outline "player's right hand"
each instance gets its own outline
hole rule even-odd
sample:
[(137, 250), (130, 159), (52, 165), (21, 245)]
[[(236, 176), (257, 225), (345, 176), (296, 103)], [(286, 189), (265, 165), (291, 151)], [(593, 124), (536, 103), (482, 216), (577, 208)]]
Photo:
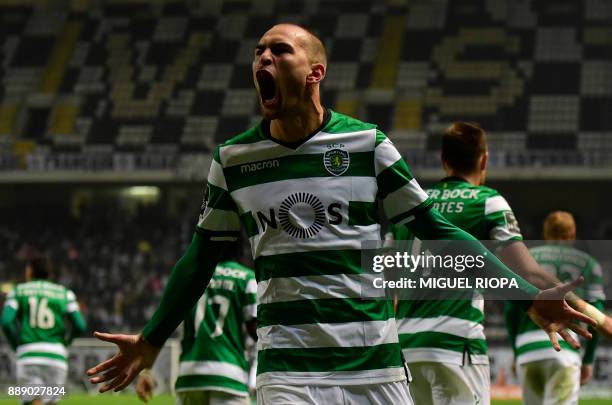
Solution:
[(139, 375), (136, 385), (136, 391), (138, 396), (143, 402), (147, 403), (152, 397), (156, 384), (154, 379), (152, 375), (144, 372)]
[(96, 384), (108, 382), (99, 389), (100, 394), (106, 392), (112, 389), (117, 392), (127, 387), (144, 368), (151, 368), (160, 350), (161, 349), (146, 341), (142, 335), (134, 335), (112, 334), (95, 332), (94, 336), (101, 340), (116, 344), (120, 351), (111, 358), (86, 371), (91, 383)]
[(532, 305), (527, 312), (534, 322), (547, 333), (554, 349), (557, 351), (561, 350), (557, 335), (559, 335), (569, 344), (576, 349), (580, 348), (580, 343), (569, 334), (567, 329), (570, 329), (579, 335), (587, 339), (592, 339), (591, 333), (576, 322), (584, 322), (588, 325), (595, 327), (597, 323), (593, 319), (575, 310), (566, 302), (565, 298), (566, 294), (573, 290), (583, 282), (583, 278), (579, 277), (574, 281), (541, 291), (535, 298)]

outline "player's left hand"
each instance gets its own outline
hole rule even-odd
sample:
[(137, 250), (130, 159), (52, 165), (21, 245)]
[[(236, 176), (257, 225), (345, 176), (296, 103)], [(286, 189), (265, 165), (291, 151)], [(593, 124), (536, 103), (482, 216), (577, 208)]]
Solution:
[(587, 384), (588, 382), (591, 378), (593, 374), (593, 365), (591, 364), (583, 364), (581, 367), (580, 380), (580, 384), (583, 385)]
[(573, 290), (583, 282), (583, 278), (580, 277), (575, 280), (540, 292), (535, 298), (533, 304), (527, 312), (531, 319), (547, 333), (555, 351), (561, 350), (558, 340), (557, 334), (561, 336), (568, 344), (577, 349), (580, 347), (580, 343), (570, 335), (567, 328), (584, 337), (591, 340), (592, 336), (588, 331), (576, 322), (584, 322), (589, 325), (596, 326), (596, 322), (591, 318), (571, 308), (564, 298), (567, 293)]
[(94, 336), (99, 339), (117, 345), (119, 352), (110, 359), (103, 362), (94, 367), (87, 370), (87, 374), (90, 378), (90, 382), (94, 384), (106, 382), (99, 390), (100, 394), (106, 392), (112, 389), (117, 392), (127, 387), (142, 370), (146, 368), (151, 368), (160, 350), (161, 349), (146, 341), (142, 335), (135, 335), (113, 334), (95, 332)]

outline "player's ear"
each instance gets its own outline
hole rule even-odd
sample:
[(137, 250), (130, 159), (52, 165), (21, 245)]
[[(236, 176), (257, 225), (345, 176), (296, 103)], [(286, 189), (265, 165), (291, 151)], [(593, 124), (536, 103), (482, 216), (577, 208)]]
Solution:
[(487, 163), (488, 159), (488, 151), (484, 151), (486, 152), (481, 156), (480, 167), (480, 169), (481, 171), (486, 170)]
[(315, 84), (320, 82), (325, 76), (326, 71), (326, 67), (324, 64), (320, 63), (316, 63), (311, 66), (311, 71), (309, 75), (307, 77), (307, 83), (310, 84)]

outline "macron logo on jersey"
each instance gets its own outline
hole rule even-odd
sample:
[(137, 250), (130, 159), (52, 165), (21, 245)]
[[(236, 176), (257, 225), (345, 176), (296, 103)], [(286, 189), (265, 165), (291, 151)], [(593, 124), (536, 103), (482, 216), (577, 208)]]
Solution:
[(241, 165), (240, 168), (241, 174), (249, 173), (264, 169), (277, 168), (280, 166), (279, 160), (274, 159), (273, 160), (269, 160), (253, 163)]

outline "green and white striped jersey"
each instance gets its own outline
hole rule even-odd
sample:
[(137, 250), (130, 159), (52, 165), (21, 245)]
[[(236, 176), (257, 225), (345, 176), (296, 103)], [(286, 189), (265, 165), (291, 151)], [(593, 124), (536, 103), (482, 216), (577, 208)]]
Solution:
[(10, 308), (16, 311), (16, 317), (19, 321), (20, 325), (17, 343), (17, 363), (23, 365), (30, 364), (49, 365), (67, 369), (67, 350), (68, 338), (65, 323), (65, 317), (80, 310), (74, 293), (63, 286), (49, 281), (36, 280), (19, 284), (8, 294), (5, 304), (5, 308)]
[(396, 223), (407, 223), (420, 210), (427, 210), (430, 205), (427, 195), (419, 186), (390, 140), (373, 125), (327, 110), (321, 127), (299, 144), (286, 145), (273, 140), (269, 133), (269, 123), (265, 122), (219, 146), (215, 152), (208, 179), (207, 197), (196, 230), (214, 240), (233, 239), (243, 224), (249, 236), (258, 284), (258, 370), (257, 385), (280, 384), (321, 385), (366, 384), (405, 380), (392, 304), (386, 300), (366, 300), (361, 298), (361, 283), (367, 275), (361, 268), (361, 242), (381, 239), (376, 197), (382, 198), (387, 215)]
[[(482, 296), (478, 295), (471, 301), (399, 301), (397, 310), (398, 328), (403, 352), (408, 362), (432, 361), (456, 364), (463, 364), (465, 353), (469, 354), (472, 364), (488, 364), (487, 347), (483, 325), (484, 316)], [(481, 240), (493, 240), (504, 241), (523, 238), (513, 213), (507, 202), (496, 190), (483, 186), (475, 186), (460, 178), (451, 177), (442, 180), (427, 191), (433, 202), (434, 207), (450, 222)], [(391, 227), (390, 231), (394, 240), (411, 240), (415, 237), (404, 227)]]
[(244, 323), (256, 318), (256, 299), (257, 285), (253, 270), (232, 261), (219, 263), (206, 291), (184, 322), (184, 332), (179, 367), (179, 376), (175, 385), (176, 391), (204, 390), (221, 391), (240, 396), (248, 396), (248, 375), (249, 365), (245, 355), (245, 334)]
[[(576, 294), (587, 301), (594, 303), (605, 300), (602, 278), (602, 270), (598, 262), (590, 255), (566, 244), (552, 243), (530, 249), (532, 255), (542, 268), (554, 275), (562, 282), (568, 282), (582, 275), (585, 282), (575, 290)], [(562, 349), (559, 353), (554, 350), (546, 333), (533, 322), (524, 311), (519, 310), (513, 303), (507, 302), (506, 309), (507, 326), (513, 341), (513, 348), (517, 364), (521, 364), (546, 359), (557, 359), (563, 362), (580, 364), (581, 360), (579, 351), (573, 348), (563, 340), (558, 339)], [(568, 332), (578, 341), (577, 335), (571, 331)]]

